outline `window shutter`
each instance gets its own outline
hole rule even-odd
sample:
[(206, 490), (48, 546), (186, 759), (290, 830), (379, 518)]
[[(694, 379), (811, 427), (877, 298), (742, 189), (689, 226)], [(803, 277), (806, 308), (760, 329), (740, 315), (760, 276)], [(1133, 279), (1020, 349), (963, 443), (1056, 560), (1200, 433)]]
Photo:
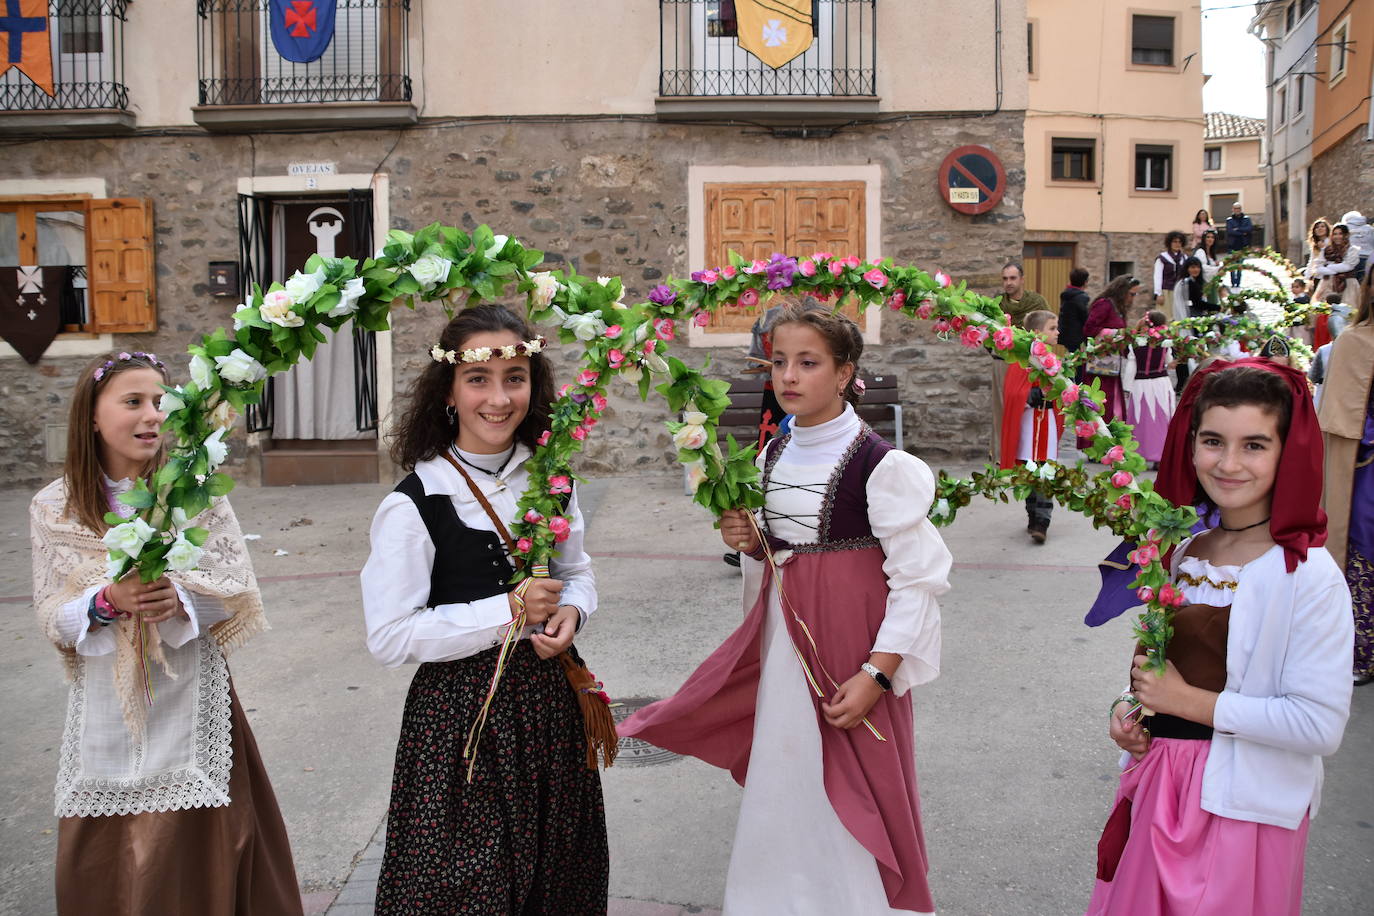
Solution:
[(89, 330), (101, 333), (154, 332), (157, 328), (155, 301), (154, 250), (152, 204), (149, 198), (90, 199), (87, 204), (88, 274), (90, 305)]

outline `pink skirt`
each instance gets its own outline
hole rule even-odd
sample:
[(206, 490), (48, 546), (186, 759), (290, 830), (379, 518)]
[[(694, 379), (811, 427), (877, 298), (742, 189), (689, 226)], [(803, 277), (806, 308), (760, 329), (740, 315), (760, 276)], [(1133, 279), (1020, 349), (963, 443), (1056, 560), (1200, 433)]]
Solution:
[(1113, 807), (1130, 800), (1130, 830), (1112, 881), (1097, 881), (1086, 915), (1155, 916), (1230, 916), (1237, 913), (1300, 914), (1308, 818), (1295, 830), (1227, 818), (1204, 811), (1201, 806), (1203, 775), (1211, 743), (1205, 740), (1155, 738), (1143, 760), (1123, 773)]

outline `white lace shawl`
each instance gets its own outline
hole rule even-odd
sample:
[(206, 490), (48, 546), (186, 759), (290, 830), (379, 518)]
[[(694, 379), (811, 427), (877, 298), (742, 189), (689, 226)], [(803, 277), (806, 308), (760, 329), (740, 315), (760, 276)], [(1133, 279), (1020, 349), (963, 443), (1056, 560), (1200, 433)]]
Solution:
[(46, 634), (62, 655), (72, 684), (57, 787), (58, 816), (117, 814), (228, 804), (227, 783), (230, 765), (228, 673), (223, 654), (266, 627), (260, 595), (238, 523), (227, 500), (219, 500), (194, 521), (210, 531), (198, 570), (168, 575), (192, 600), (201, 595), (226, 617), (204, 634), (176, 648), (163, 643), (153, 626), (149, 635), (156, 664), (150, 665), (156, 699), (150, 707), (144, 703), (135, 628), (128, 620), (113, 624), (116, 650), (104, 655), (80, 656), (59, 625), (71, 608), (107, 581), (106, 550), (98, 535), (67, 513), (65, 484), (59, 479), (38, 492), (30, 506), (35, 610)]

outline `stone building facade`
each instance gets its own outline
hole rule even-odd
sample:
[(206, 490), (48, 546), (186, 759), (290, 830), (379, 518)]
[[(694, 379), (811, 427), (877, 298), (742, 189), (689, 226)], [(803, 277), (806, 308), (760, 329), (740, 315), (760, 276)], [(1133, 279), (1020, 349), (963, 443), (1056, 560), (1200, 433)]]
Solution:
[[(656, 282), (703, 267), (700, 182), (740, 172), (778, 182), (860, 182), (865, 201), (863, 254), (938, 269), (993, 293), (1001, 262), (1022, 244), (1024, 72), (1016, 73), (1025, 29), (1003, 27), (1004, 46), (993, 48), (994, 2), (978, 2), (956, 15), (932, 3), (928, 12), (962, 36), (931, 55), (904, 54), (921, 30), (903, 13), (860, 24), (879, 36), (872, 88), (851, 98), (665, 98), (666, 51), (656, 62), (557, 60), (529, 69), (496, 97), (452, 97), (465, 76), (444, 68), (444, 36), (484, 25), (501, 32), (497, 11), (457, 14), (445, 5), (426, 4), (423, 30), (412, 23), (407, 35), (414, 87), (409, 99), (308, 104), (208, 105), (175, 88), (173, 65), (194, 88), (196, 60), (171, 49), (164, 71), (128, 74), (132, 127), (115, 117), (82, 124), (82, 112), (0, 110), (0, 133), (21, 141), (8, 148), (0, 211), (54, 195), (151, 200), (153, 216), (155, 330), (103, 333), (80, 329), (61, 334), (35, 365), (0, 344), (0, 467), (11, 480), (33, 482), (58, 473), (68, 391), (84, 365), (108, 349), (150, 349), (166, 359), (177, 381), (186, 378), (185, 345), (229, 322), (240, 297), (214, 295), (210, 268), (235, 263), (244, 278), (242, 196), (306, 202), (353, 192), (371, 195), (374, 243), (391, 227), (413, 230), (436, 221), (468, 228), (484, 223), (546, 253), (545, 268), (622, 277), (632, 296), (643, 297)], [(869, 318), (864, 370), (899, 376), (908, 447), (936, 463), (984, 456), (989, 399), (986, 357), (934, 339), (928, 324), (882, 315)], [(580, 468), (593, 473), (667, 470), (674, 458), (661, 401), (640, 402), (624, 389), (586, 446)], [(377, 401), (382, 433), (445, 321), (441, 308), (394, 309), (393, 331), (377, 336)], [(968, 144), (988, 147), (1006, 166), (1007, 195), (992, 211), (969, 217), (944, 204), (936, 187), (940, 163), (949, 151)], [(169, 28), (198, 28), (183, 4), (151, 2), (130, 7), (123, 27), (130, 71), (158, 39), (156, 11)], [(693, 334), (673, 351), (733, 379), (746, 363), (737, 335)], [(239, 479), (255, 481), (273, 444), (271, 432), (235, 432), (230, 456)], [(702, 4), (648, 4), (632, 15), (605, 5), (651, 45), (664, 17)], [(1003, 62), (1003, 79), (937, 76), (970, 48)], [(377, 438), (350, 445), (375, 451), (379, 477), (394, 475)], [(872, 0), (832, 4), (849, 16), (874, 15)], [(1024, 21), (1024, 5), (1002, 2), (999, 15)], [(569, 376), (578, 354), (561, 347), (555, 357)], [(574, 54), (576, 34), (565, 34), (561, 47)], [(573, 16), (562, 24), (573, 32), (587, 25)], [(566, 12), (550, 1), (547, 20)]]

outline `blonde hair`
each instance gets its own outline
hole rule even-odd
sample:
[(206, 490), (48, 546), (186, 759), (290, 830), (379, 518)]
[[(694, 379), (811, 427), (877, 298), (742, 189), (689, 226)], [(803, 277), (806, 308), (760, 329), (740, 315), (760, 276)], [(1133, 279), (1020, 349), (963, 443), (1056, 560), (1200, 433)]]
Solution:
[(1047, 310), (1034, 310), (1025, 314), (1022, 319), (1022, 326), (1027, 330), (1038, 332), (1042, 330), (1049, 321), (1058, 317), (1055, 313)]

